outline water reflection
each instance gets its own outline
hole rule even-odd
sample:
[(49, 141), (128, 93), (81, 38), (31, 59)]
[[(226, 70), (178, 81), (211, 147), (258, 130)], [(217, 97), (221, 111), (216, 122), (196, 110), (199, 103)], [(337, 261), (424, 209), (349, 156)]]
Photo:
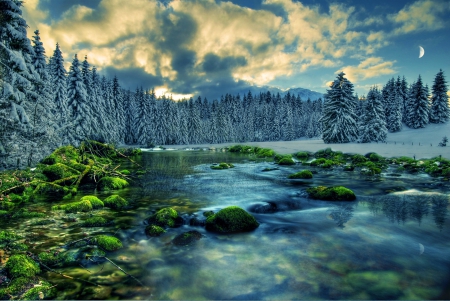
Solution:
[(442, 230), (447, 216), (448, 196), (433, 194), (409, 195), (406, 194), (402, 195), (390, 195), (379, 197), (371, 197), (366, 200), (369, 210), (375, 215), (382, 213), (393, 223), (404, 224), (409, 220), (417, 221), (420, 226), (423, 218), (428, 215), (431, 207), (431, 212), (434, 218), (435, 223), (439, 230)]
[(354, 204), (342, 204), (338, 205), (334, 205), (334, 207), (330, 210), (330, 214), (329, 215), (335, 222), (337, 226), (337, 227), (342, 229), (345, 228), (345, 223), (346, 223), (353, 217), (354, 213)]

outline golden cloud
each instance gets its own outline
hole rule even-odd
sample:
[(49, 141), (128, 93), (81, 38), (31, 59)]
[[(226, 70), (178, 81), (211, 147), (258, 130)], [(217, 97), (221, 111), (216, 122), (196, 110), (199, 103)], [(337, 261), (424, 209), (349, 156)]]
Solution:
[(367, 59), (366, 59), (356, 66), (347, 66), (343, 68), (336, 72), (336, 74), (342, 71), (345, 73), (347, 78), (352, 82), (357, 82), (360, 80), (364, 80), (370, 78), (379, 77), (377, 76), (392, 74), (396, 72), (393, 68), (395, 61), (385, 61), (380, 57), (372, 57)]

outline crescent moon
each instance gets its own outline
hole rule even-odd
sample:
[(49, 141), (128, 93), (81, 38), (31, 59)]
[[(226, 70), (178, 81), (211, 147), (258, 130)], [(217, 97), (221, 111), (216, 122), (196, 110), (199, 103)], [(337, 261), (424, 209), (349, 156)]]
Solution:
[(419, 245), (420, 255), (422, 255), (424, 251), (424, 247), (420, 242)]
[(425, 52), (423, 47), (421, 46), (419, 46), (420, 50), (420, 53), (419, 58), (423, 57), (423, 56)]

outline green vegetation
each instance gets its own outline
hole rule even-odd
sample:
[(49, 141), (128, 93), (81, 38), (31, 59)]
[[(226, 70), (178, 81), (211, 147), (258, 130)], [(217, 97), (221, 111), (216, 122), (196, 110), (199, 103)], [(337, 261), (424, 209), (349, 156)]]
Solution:
[(295, 155), (295, 157), (299, 159), (300, 160), (304, 161), (308, 159), (310, 155), (308, 152), (306, 152), (300, 151), (302, 152), (297, 152)]
[(90, 201), (86, 199), (87, 200), (80, 200), (80, 201), (67, 204), (61, 205), (52, 206), (52, 210), (63, 210), (67, 213), (87, 212), (92, 211), (93, 207)]
[(129, 184), (126, 180), (116, 177), (104, 177), (97, 183), (97, 188), (102, 191), (103, 190), (115, 190), (124, 188), (128, 186)]
[(123, 198), (118, 195), (112, 195), (103, 200), (104, 206), (113, 209), (121, 209), (124, 207), (128, 206), (128, 202)]
[(221, 163), (217, 165), (213, 165), (209, 168), (213, 169), (218, 170), (233, 168), (234, 168), (234, 165), (230, 163)]
[(334, 166), (340, 165), (340, 163), (335, 161), (323, 158), (320, 158), (315, 160), (310, 163), (311, 166), (317, 166), (323, 168), (330, 168)]
[(212, 211), (207, 211), (203, 212), (203, 216), (205, 217), (208, 217), (214, 214), (214, 212)]
[(277, 154), (274, 159), (277, 164), (282, 165), (295, 165), (295, 162), (293, 160), (292, 155), (281, 155)]
[(5, 266), (5, 270), (10, 278), (26, 277), (29, 278), (33, 277), (37, 274), (40, 273), (40, 269), (36, 262), (27, 256), (23, 254), (15, 254), (10, 257)]
[(345, 201), (355, 200), (356, 197), (353, 191), (347, 188), (342, 186), (329, 187), (321, 186), (309, 188), (308, 187), (307, 191), (310, 197), (314, 199), (326, 200)]
[(179, 216), (177, 212), (177, 211), (170, 207), (169, 207), (161, 209), (147, 219), (148, 224), (153, 224), (162, 227), (175, 227), (179, 225), (182, 220)]
[(311, 171), (307, 170), (302, 170), (302, 171), (292, 174), (287, 177), (290, 179), (309, 179), (313, 178), (313, 175)]
[(9, 231), (1, 231), (0, 234), (0, 244), (4, 244), (9, 243), (22, 238), (21, 236)]
[(96, 237), (97, 246), (106, 251), (115, 251), (122, 248), (123, 247), (122, 243), (118, 238), (111, 236), (103, 235), (101, 235)]
[(80, 173), (79, 171), (67, 165), (60, 163), (56, 163), (56, 164), (47, 166), (43, 169), (43, 173), (50, 181), (61, 180), (59, 179), (69, 178)]
[(256, 229), (259, 225), (255, 218), (244, 210), (236, 206), (231, 206), (223, 209), (219, 211), (215, 214), (209, 216), (206, 221), (206, 230), (222, 233), (244, 232), (249, 231)]
[(155, 225), (149, 225), (145, 228), (145, 232), (148, 236), (155, 237), (159, 236), (166, 232), (162, 227)]
[(91, 204), (93, 209), (100, 209), (104, 207), (104, 204), (98, 197), (90, 195), (86, 195), (88, 196), (84, 196), (79, 200), (82, 201), (88, 200)]

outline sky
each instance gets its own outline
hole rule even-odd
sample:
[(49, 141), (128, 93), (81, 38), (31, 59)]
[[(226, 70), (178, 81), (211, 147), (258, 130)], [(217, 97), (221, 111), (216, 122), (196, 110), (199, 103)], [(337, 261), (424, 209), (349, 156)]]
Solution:
[[(171, 95), (175, 99), (200, 96), (218, 100), (225, 93), (237, 94), (250, 86), (267, 86), (285, 89), (301, 87), (324, 93), (339, 72), (343, 71), (355, 87), (355, 91), (360, 95), (366, 94), (371, 86), (376, 85), (381, 88), (391, 77), (404, 76), (410, 84), (420, 76), (431, 88), (435, 76), (441, 68), (450, 82), (450, 0), (379, 0), (375, 1), (345, 0), (235, 0), (229, 1), (209, 0), (28, 0), (24, 3), (23, 14), (29, 26), (28, 35), (31, 40), (34, 31), (38, 29), (48, 57), (52, 55), (57, 42), (60, 46), (68, 69), (76, 53), (81, 60), (86, 56), (90, 64), (97, 67), (100, 73), (109, 77), (117, 76), (123, 88), (134, 90), (138, 87), (155, 90), (158, 95)], [(419, 59), (419, 45), (425, 49), (425, 55)]]

